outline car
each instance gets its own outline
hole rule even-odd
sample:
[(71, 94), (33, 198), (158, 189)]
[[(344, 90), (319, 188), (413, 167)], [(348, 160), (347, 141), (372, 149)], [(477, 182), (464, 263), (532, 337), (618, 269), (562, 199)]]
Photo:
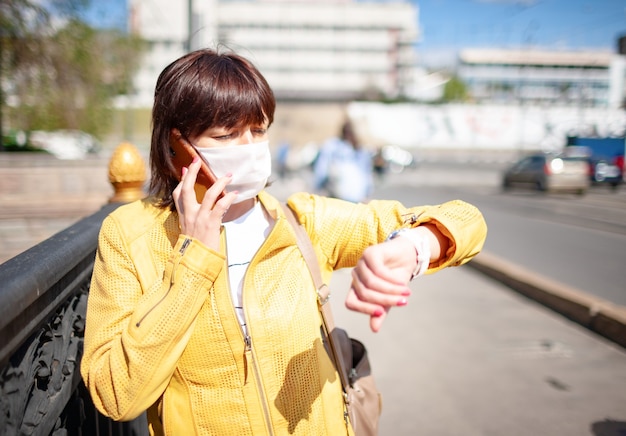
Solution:
[(396, 174), (400, 173), (407, 168), (416, 168), (416, 163), (413, 154), (409, 151), (399, 146), (393, 145), (386, 145), (379, 149), (378, 149), (373, 158), (374, 162), (374, 167), (377, 173), (382, 174), (388, 170)]
[(589, 176), (591, 184), (596, 185), (606, 184), (615, 190), (623, 181), (623, 175), (618, 163), (609, 159), (601, 157), (593, 157), (589, 159)]
[(100, 142), (93, 136), (85, 132), (77, 130), (58, 130), (54, 131), (32, 131), (30, 134), (30, 142), (37, 147), (48, 152), (59, 159), (84, 159), (89, 154), (95, 154), (100, 150), (101, 146)]
[(502, 182), (502, 186), (506, 190), (516, 186), (526, 186), (543, 192), (572, 191), (581, 195), (586, 193), (590, 185), (589, 176), (589, 165), (586, 158), (566, 156), (560, 154), (538, 153), (523, 157), (504, 171)]

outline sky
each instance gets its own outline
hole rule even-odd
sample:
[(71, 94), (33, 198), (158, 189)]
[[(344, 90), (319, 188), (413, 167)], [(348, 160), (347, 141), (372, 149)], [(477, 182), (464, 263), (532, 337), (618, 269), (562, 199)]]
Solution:
[[(626, 0), (410, 0), (418, 9), (418, 24), (421, 30), (420, 40), (417, 45), (418, 55), (426, 65), (435, 66), (452, 62), (459, 49), (472, 47), (495, 48), (544, 48), (554, 50), (582, 50), (586, 49), (610, 51), (616, 51), (618, 37), (626, 32)], [(126, 0), (92, 0), (92, 7), (88, 14), (89, 21), (103, 27), (116, 27), (125, 28)]]
[[(104, 28), (117, 28), (125, 30), (127, 26), (126, 18), (127, 14), (127, 0), (90, 0), (90, 6), (85, 15), (86, 20), (94, 26)], [(172, 0), (175, 1), (184, 1), (182, 0)]]
[(462, 48), (543, 48), (553, 50), (594, 50), (617, 51), (617, 38), (626, 32), (626, 0), (411, 0), (419, 7), (418, 20), (421, 30), (421, 40), (417, 45), (419, 55), (426, 64), (447, 63), (452, 55)]

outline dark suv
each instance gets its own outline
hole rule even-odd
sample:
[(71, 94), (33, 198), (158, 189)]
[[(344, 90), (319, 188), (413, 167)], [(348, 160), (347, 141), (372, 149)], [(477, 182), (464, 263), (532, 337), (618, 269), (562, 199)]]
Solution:
[(618, 163), (607, 158), (597, 158), (593, 157), (589, 159), (589, 174), (590, 182), (595, 185), (602, 184), (607, 184), (615, 190), (623, 181), (623, 175)]

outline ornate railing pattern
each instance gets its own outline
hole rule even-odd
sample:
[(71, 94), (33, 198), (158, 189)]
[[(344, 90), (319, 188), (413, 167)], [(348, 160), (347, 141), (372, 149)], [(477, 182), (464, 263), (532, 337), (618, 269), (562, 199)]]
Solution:
[[(105, 206), (99, 211), (19, 255), (0, 265), (0, 434), (8, 436), (17, 435), (147, 435), (147, 426), (144, 415), (132, 422), (121, 423), (112, 421), (97, 412), (81, 379), (79, 368), (82, 355), (87, 298), (94, 262), (99, 230), (103, 219), (122, 202), (131, 201), (142, 193), (137, 188), (137, 165), (144, 165), (128, 158), (129, 144), (122, 144), (112, 158), (109, 177), (115, 188), (114, 203)], [(127, 182), (130, 171), (133, 184), (129, 189)], [(129, 161), (133, 168), (128, 169)], [(131, 149), (130, 154), (137, 153)]]

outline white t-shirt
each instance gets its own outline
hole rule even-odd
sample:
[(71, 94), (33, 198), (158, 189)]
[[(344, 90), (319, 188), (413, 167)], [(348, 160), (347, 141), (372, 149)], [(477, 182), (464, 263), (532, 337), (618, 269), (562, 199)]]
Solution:
[(247, 334), (242, 295), (243, 287), (243, 279), (249, 264), (254, 256), (269, 234), (271, 227), (261, 204), (258, 201), (252, 209), (240, 217), (232, 221), (224, 223), (226, 239), (226, 249), (231, 297), (239, 321), (245, 334)]

